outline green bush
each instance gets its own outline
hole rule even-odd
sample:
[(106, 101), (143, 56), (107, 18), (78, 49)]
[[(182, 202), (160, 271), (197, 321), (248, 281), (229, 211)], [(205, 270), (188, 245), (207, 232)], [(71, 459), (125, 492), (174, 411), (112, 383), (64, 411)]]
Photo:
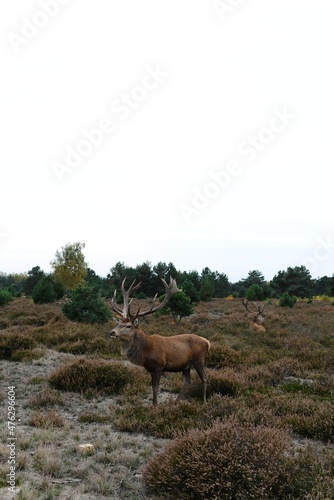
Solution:
[(250, 301), (262, 301), (264, 298), (264, 292), (262, 286), (261, 286), (257, 284), (253, 284), (247, 289), (246, 294), (246, 299)]
[(172, 313), (174, 320), (180, 322), (182, 318), (188, 316), (192, 314), (194, 310), (191, 300), (182, 290), (171, 297), (169, 301), (168, 306)]
[(52, 387), (58, 390), (84, 393), (88, 391), (96, 391), (105, 394), (116, 394), (120, 393), (125, 385), (133, 381), (133, 372), (121, 362), (110, 362), (99, 360), (90, 360), (80, 359), (70, 364), (63, 365), (50, 375), (49, 382)]
[(99, 293), (93, 288), (84, 284), (79, 284), (73, 291), (70, 298), (63, 305), (62, 310), (65, 316), (71, 320), (86, 323), (106, 323), (111, 317), (111, 310), (107, 307)]
[(190, 298), (192, 302), (199, 302), (200, 298), (199, 292), (196, 289), (192, 281), (186, 279), (186, 280), (182, 282), (182, 291)]
[(284, 292), (280, 297), (279, 301), (279, 305), (283, 307), (288, 307), (292, 308), (297, 301), (297, 297), (294, 296), (289, 294), (288, 292)]
[(32, 292), (32, 298), (34, 302), (39, 304), (50, 303), (54, 302), (56, 300), (57, 296), (56, 292), (53, 285), (50, 280), (46, 275), (38, 281)]
[(11, 292), (7, 289), (3, 288), (4, 289), (0, 289), (0, 306), (6, 305), (7, 304), (14, 299)]
[(210, 276), (206, 276), (202, 279), (201, 283), (200, 294), (200, 300), (203, 301), (207, 301), (211, 300), (214, 296), (215, 290), (215, 285), (213, 280)]

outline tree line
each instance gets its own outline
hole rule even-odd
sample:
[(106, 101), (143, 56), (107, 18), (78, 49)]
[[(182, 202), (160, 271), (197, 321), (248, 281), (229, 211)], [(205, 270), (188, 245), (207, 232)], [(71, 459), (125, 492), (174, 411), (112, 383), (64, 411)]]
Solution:
[(153, 266), (150, 262), (145, 262), (134, 267), (129, 266), (122, 262), (117, 262), (110, 270), (106, 277), (99, 276), (93, 269), (89, 268), (84, 255), (85, 244), (80, 242), (66, 244), (61, 250), (57, 250), (54, 258), (51, 262), (52, 272), (47, 274), (37, 265), (23, 274), (10, 274), (0, 273), (0, 291), (2, 296), (12, 297), (24, 295), (32, 297), (35, 302), (52, 302), (65, 296), (69, 296), (79, 285), (90, 288), (104, 298), (109, 298), (113, 296), (115, 289), (119, 293), (122, 282), (126, 278), (129, 285), (133, 280), (141, 281), (141, 288), (137, 294), (137, 298), (153, 297), (157, 292), (160, 296), (164, 291), (161, 279), (175, 278), (179, 286), (192, 303), (230, 296), (239, 297), (246, 297), (250, 300), (263, 300), (269, 298), (278, 298), (285, 294), (302, 298), (311, 298), (316, 295), (334, 296), (334, 274), (330, 277), (324, 276), (313, 280), (308, 269), (304, 266), (289, 267), (285, 270), (280, 270), (270, 281), (266, 281), (261, 271), (257, 270), (250, 270), (247, 276), (232, 284), (226, 274), (206, 267), (200, 272), (196, 270), (184, 271), (177, 270), (173, 263), (159, 262)]

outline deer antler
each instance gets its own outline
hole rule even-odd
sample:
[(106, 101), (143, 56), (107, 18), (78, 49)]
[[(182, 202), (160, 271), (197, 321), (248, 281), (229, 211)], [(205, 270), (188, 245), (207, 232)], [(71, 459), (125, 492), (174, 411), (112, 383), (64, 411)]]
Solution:
[(131, 314), (131, 318), (136, 318), (143, 317), (147, 315), (152, 314), (159, 310), (163, 308), (174, 294), (180, 291), (177, 287), (177, 285), (175, 279), (171, 278), (170, 277), (170, 282), (168, 286), (165, 280), (166, 279), (162, 279), (163, 285), (164, 283), (165, 292), (165, 296), (162, 302), (162, 303), (157, 306), (154, 307), (154, 303), (157, 297), (157, 294), (154, 296), (151, 307), (148, 309), (142, 312), (140, 312), (140, 305), (137, 312), (134, 316), (132, 315)]
[(261, 315), (264, 311), (264, 304), (263, 304), (260, 302), (252, 302), (255, 306), (256, 307), (256, 311), (251, 311), (248, 306), (248, 301), (247, 299), (243, 299), (242, 303), (247, 310), (249, 312), (253, 314), (255, 313), (259, 315)]
[(122, 281), (121, 289), (123, 300), (123, 307), (119, 306), (116, 301), (116, 290), (114, 291), (114, 295), (111, 301), (111, 306), (112, 310), (118, 314), (124, 319), (129, 319), (132, 321), (136, 318), (143, 317), (147, 315), (152, 314), (159, 310), (163, 308), (172, 296), (176, 293), (180, 291), (177, 287), (176, 281), (172, 278), (170, 278), (170, 282), (168, 286), (166, 282), (163, 278), (162, 280), (165, 290), (165, 297), (162, 302), (162, 303), (154, 307), (154, 304), (157, 297), (157, 294), (154, 296), (151, 307), (144, 311), (140, 312), (140, 305), (135, 315), (131, 314), (130, 307), (133, 299), (129, 300), (130, 294), (140, 286), (141, 282), (135, 284), (135, 280), (133, 281), (128, 290), (125, 290), (125, 284), (126, 278)]
[(132, 283), (127, 291), (125, 289), (125, 284), (126, 278), (124, 278), (124, 279), (121, 286), (121, 290), (123, 298), (123, 307), (121, 307), (117, 304), (116, 297), (116, 291), (115, 289), (114, 294), (111, 301), (111, 306), (112, 310), (118, 314), (124, 319), (130, 318), (129, 317), (129, 310), (132, 300), (132, 299), (129, 301), (130, 294), (135, 290), (141, 285), (141, 282), (135, 285), (135, 279)]

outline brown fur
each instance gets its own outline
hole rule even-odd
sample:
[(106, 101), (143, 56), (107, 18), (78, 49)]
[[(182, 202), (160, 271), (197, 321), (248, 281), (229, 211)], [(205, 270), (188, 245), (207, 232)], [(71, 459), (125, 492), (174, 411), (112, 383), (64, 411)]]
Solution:
[(210, 342), (205, 338), (192, 334), (184, 334), (171, 337), (166, 337), (158, 335), (147, 336), (138, 325), (138, 320), (131, 321), (123, 319), (110, 333), (110, 337), (116, 337), (120, 338), (122, 348), (130, 362), (138, 366), (142, 366), (151, 374), (153, 393), (153, 404), (157, 404), (157, 396), (160, 379), (162, 372), (182, 372), (184, 383), (182, 390), (177, 399), (180, 400), (184, 395), (191, 382), (190, 375), (190, 370), (193, 366), (202, 382), (203, 388), (203, 401), (206, 401), (206, 390), (207, 384), (204, 369), (206, 358), (210, 348)]
[(266, 331), (264, 326), (255, 322), (250, 322), (250, 325), (249, 325), (252, 330), (257, 333), (264, 333)]

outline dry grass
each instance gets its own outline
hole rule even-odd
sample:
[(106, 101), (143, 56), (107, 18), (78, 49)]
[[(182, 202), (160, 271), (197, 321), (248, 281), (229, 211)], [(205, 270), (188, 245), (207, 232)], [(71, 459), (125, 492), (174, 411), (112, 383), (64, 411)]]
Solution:
[[(148, 334), (171, 335), (190, 332), (209, 338), (212, 347), (208, 360), (208, 403), (200, 403), (201, 387), (196, 373), (186, 401), (175, 404), (176, 393), (181, 390), (182, 374), (168, 374), (161, 379), (159, 405), (153, 408), (150, 378), (144, 369), (130, 365), (122, 359), (117, 341), (107, 341), (106, 334), (112, 325), (84, 325), (71, 322), (62, 316), (60, 304), (37, 305), (22, 297), (0, 308), (0, 355), (2, 387), (16, 385), (18, 450), (17, 469), (18, 499), (55, 498), (87, 499), (120, 498), (151, 498), (142, 480), (143, 468), (149, 458), (154, 459), (166, 439), (172, 440), (163, 460), (166, 465), (172, 449), (176, 460), (186, 458), (176, 452), (178, 444), (191, 432), (193, 444), (207, 438), (221, 424), (231, 438), (226, 444), (230, 454), (239, 436), (259, 436), (265, 427), (268, 450), (275, 442), (275, 436), (287, 436), (290, 451), (283, 449), (281, 485), (274, 480), (277, 498), (325, 499), (334, 497), (333, 473), (334, 413), (334, 308), (328, 301), (298, 302), (293, 309), (282, 308), (275, 302), (265, 305), (266, 333), (256, 335), (248, 329), (249, 318), (239, 300), (218, 299), (197, 305), (194, 315), (177, 325), (167, 316), (144, 318), (141, 325)], [(191, 465), (201, 458), (195, 448), (190, 452), (185, 484), (205, 483), (201, 467), (197, 469), (196, 478), (192, 476)], [(153, 477), (169, 482), (162, 497), (167, 499), (174, 486), (162, 469), (158, 468), (147, 482), (153, 496), (159, 497)], [(280, 489), (286, 472), (284, 458), (290, 457), (295, 479), (293, 496)], [(0, 394), (1, 412), (1, 443), (8, 439), (6, 392)], [(0, 447), (0, 485), (5, 486), (7, 447)], [(81, 443), (92, 443), (95, 451), (90, 455), (83, 455), (77, 450)], [(252, 474), (262, 477), (260, 465)], [(237, 498), (243, 498), (240, 487)], [(256, 492), (255, 497), (260, 499), (262, 493)], [(249, 459), (244, 470), (249, 470)], [(238, 459), (235, 453), (231, 462)]]

